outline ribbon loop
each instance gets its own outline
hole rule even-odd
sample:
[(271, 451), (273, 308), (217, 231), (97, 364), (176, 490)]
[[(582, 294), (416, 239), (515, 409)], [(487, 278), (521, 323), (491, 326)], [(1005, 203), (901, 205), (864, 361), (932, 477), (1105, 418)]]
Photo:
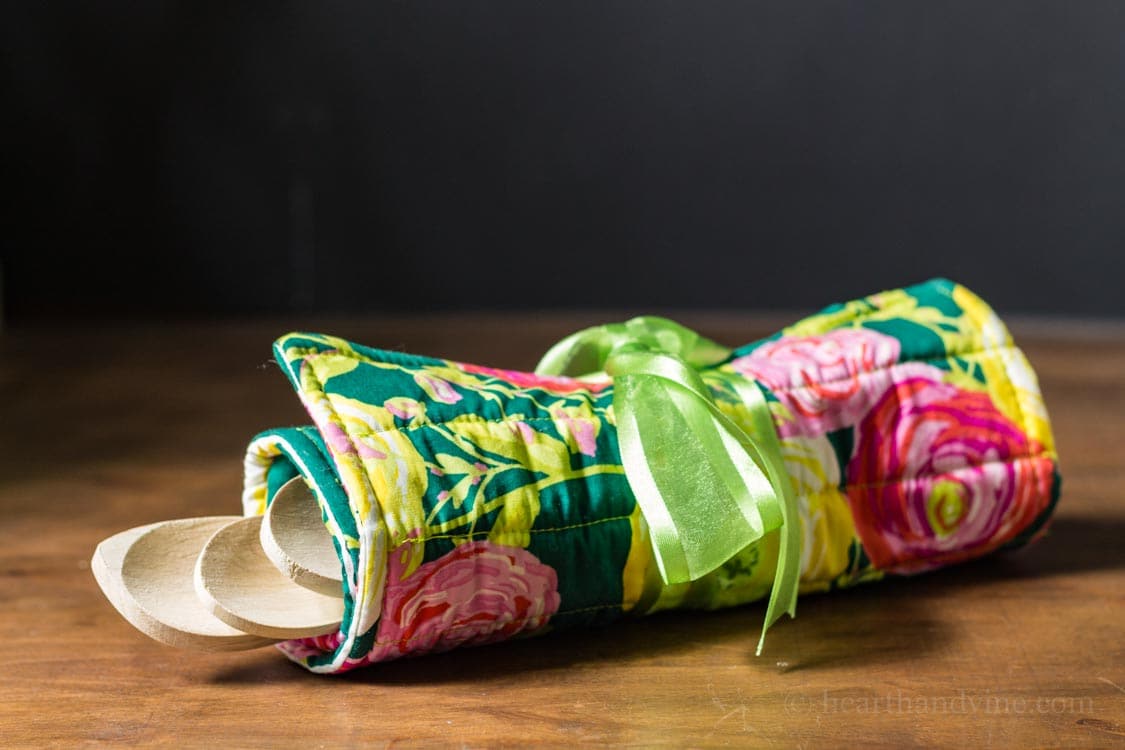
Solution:
[(655, 560), (665, 584), (689, 583), (707, 575), (771, 531), (780, 530), (779, 556), (758, 652), (762, 649), (766, 630), (785, 612), (795, 617), (799, 572), (799, 522), (792, 487), (782, 459), (780, 444), (763, 392), (753, 384), (735, 386), (750, 414), (752, 434), (748, 434), (720, 410), (698, 371), (728, 358), (727, 349), (668, 319), (642, 316), (623, 323), (602, 325), (572, 334), (548, 350), (535, 372), (548, 375), (587, 376), (603, 372), (615, 379), (613, 401), (622, 460), (627, 479), (649, 527)]
[(582, 330), (559, 341), (544, 355), (536, 369), (540, 374), (580, 377), (606, 371), (606, 364), (611, 354), (620, 348), (631, 347), (666, 353), (682, 359), (693, 367), (698, 368), (718, 363), (727, 357), (730, 352), (726, 348), (671, 320), (653, 316), (641, 316), (622, 323), (607, 324)]

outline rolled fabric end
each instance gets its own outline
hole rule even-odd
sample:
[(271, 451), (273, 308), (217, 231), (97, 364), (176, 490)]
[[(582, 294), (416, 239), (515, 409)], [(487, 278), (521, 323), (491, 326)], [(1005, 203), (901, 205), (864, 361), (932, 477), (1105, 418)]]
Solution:
[[(597, 373), (579, 378), (535, 375), (371, 349), (323, 334), (294, 333), (277, 340), (275, 354), (316, 425), (265, 432), (252, 442), (245, 458), (244, 513), (261, 513), (283, 482), (300, 473), (314, 490), (341, 560), (346, 613), (339, 632), (280, 644), (287, 656), (318, 672), (339, 672), (367, 664), (676, 607), (714, 608), (748, 603), (768, 596), (775, 572), (779, 534), (768, 533), (712, 572), (692, 582), (665, 586), (655, 565), (647, 527), (621, 466), (611, 380)], [(892, 575), (925, 571), (1024, 543), (1042, 533), (1058, 498), (1060, 480), (1050, 425), (1033, 371), (997, 316), (980, 298), (954, 282), (940, 279), (830, 307), (697, 370), (720, 411), (747, 432), (755, 429), (745, 395), (756, 384), (765, 394), (800, 512), (801, 593), (833, 589)]]

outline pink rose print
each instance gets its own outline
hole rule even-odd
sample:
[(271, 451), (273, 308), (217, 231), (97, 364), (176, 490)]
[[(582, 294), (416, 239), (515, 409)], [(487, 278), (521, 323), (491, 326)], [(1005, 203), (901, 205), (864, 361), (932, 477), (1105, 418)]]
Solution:
[[(555, 570), (524, 549), (478, 541), (460, 545), (451, 552), (421, 566), (404, 579), (404, 544), (390, 554), (382, 612), (378, 623), (374, 648), (359, 658), (346, 658), (338, 668), (343, 671), (394, 658), (448, 650), (458, 646), (479, 645), (504, 640), (523, 632), (531, 632), (545, 626), (561, 605)], [(339, 632), (282, 642), (277, 646), (295, 660), (334, 652), (343, 641), (343, 634)]]
[(900, 351), (898, 339), (867, 328), (847, 328), (834, 330), (821, 335), (802, 337), (786, 337), (764, 344), (749, 354), (732, 360), (731, 365), (737, 372), (756, 379), (771, 390), (778, 399), (790, 409), (796, 419), (778, 424), (780, 437), (799, 435), (814, 437), (856, 423), (887, 387), (887, 378), (869, 378), (860, 376), (888, 368), (896, 362)]
[(401, 549), (391, 553), (389, 560), (387, 586), (375, 646), (365, 661), (375, 662), (410, 654), (443, 651), (457, 646), (483, 644), (506, 639), (520, 632), (535, 630), (545, 625), (560, 606), (556, 572), (525, 549), (477, 541), (460, 545), (442, 557), (422, 565), (409, 576), (400, 581), (403, 570)]
[(497, 378), (520, 388), (530, 389), (534, 388), (556, 393), (568, 393), (579, 390), (598, 392), (609, 386), (609, 382), (590, 382), (578, 379), (566, 377), (543, 376), (530, 373), (486, 367), (464, 363), (459, 363), (458, 367), (468, 373)]
[(1052, 461), (1042, 454), (1042, 448), (996, 408), (986, 393), (965, 391), (931, 379), (910, 377), (892, 385), (857, 427), (856, 447), (847, 471), (848, 497), (857, 530), (865, 550), (877, 568), (899, 573), (916, 572), (979, 556), (1004, 544), (1025, 529), (1049, 504), (1053, 479)]

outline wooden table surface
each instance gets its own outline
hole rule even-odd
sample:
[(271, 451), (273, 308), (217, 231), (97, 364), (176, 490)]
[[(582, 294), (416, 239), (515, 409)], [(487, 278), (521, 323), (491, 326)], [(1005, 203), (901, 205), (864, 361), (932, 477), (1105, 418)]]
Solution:
[[(336, 678), (308, 674), (271, 648), (227, 655), (180, 651), (151, 641), (128, 625), (100, 594), (87, 563), (98, 541), (122, 529), (169, 518), (240, 513), (241, 457), (251, 435), (264, 428), (308, 422), (269, 353), (273, 337), (292, 328), (326, 330), (377, 346), (516, 368), (530, 368), (547, 345), (577, 327), (621, 315), (470, 315), (372, 319), (16, 328), (0, 334), (0, 630), (5, 648), (0, 667), (0, 747), (103, 743), (203, 746), (381, 746), (573, 744), (788, 746), (1111, 746), (1125, 739), (1125, 335), (1077, 335), (1067, 327), (1016, 327), (1017, 338), (1036, 367), (1055, 426), (1064, 477), (1063, 495), (1050, 535), (1034, 547), (913, 578), (890, 580), (844, 592), (801, 598), (797, 617), (771, 629), (766, 657), (753, 656), (764, 608), (761, 604), (714, 613), (666, 613), (605, 627), (385, 664)], [(773, 322), (749, 316), (692, 314), (682, 321), (732, 345), (768, 331)]]

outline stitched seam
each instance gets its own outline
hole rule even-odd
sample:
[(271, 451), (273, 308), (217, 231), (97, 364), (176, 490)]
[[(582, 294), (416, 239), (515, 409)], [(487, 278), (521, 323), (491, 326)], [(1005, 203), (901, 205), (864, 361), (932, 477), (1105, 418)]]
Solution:
[(1019, 394), (1016, 390), (1012, 378), (1012, 374), (1008, 362), (1001, 359), (1001, 366), (1005, 374), (1005, 385), (1016, 408), (1021, 429), (1025, 437), (1031, 435), (1031, 426), (1025, 411)]
[[(531, 534), (559, 532), (578, 528), (582, 528), (600, 524), (629, 519), (632, 514), (627, 514), (559, 527), (526, 530)], [(413, 537), (402, 540), (398, 544), (412, 543), (417, 544), (423, 544), (431, 540), (446, 539), (471, 539), (488, 537), (492, 533), (491, 529), (467, 534), (444, 534), (426, 537)], [(523, 533), (514, 530), (514, 534)]]
[[(1007, 345), (979, 348), (971, 348), (964, 352), (948, 352), (931, 357), (908, 360), (907, 362), (896, 362), (864, 373), (877, 373), (909, 362), (930, 363), (959, 358), (969, 358), (1005, 349), (1016, 349), (1013, 343)], [(293, 352), (306, 359), (324, 356), (339, 356), (372, 365), (380, 364), (377, 360), (349, 351), (336, 349), (331, 351), (309, 347), (294, 347), (283, 350), (286, 355)], [(826, 386), (850, 380), (851, 376), (818, 382), (816, 386)], [(703, 371), (722, 372), (722, 368), (730, 366), (733, 359)], [(771, 389), (772, 390), (797, 390), (814, 386), (794, 386)], [(438, 360), (446, 366), (458, 369), (455, 363), (445, 360)], [(972, 319), (979, 331), (981, 322), (974, 317)], [(734, 359), (753, 356), (753, 352)], [(427, 367), (432, 365), (420, 364), (419, 367)], [(488, 376), (493, 380), (499, 379), (494, 376)], [(407, 366), (394, 363), (398, 366)]]
[[(339, 356), (365, 364), (376, 366), (383, 363), (355, 352), (340, 350), (327, 351), (309, 347), (293, 347), (282, 350), (287, 362), (298, 358), (308, 360), (324, 357)], [(427, 420), (419, 424), (412, 424), (401, 427), (391, 427), (363, 434), (368, 435), (413, 429), (432, 425), (441, 425), (471, 417), (483, 423), (502, 423), (518, 421), (555, 421), (549, 417), (531, 417), (523, 419), (513, 417), (491, 420), (475, 415), (462, 415), (450, 420), (437, 421)], [(486, 376), (461, 370), (456, 363), (439, 359), (440, 365), (432, 365), (428, 363), (419, 363), (415, 369), (446, 366), (484, 380), (504, 380), (495, 376)], [(596, 402), (599, 394), (586, 389), (585, 393), (591, 402)], [(317, 380), (324, 395), (329, 395), (323, 390), (324, 382), (318, 375)], [(411, 366), (398, 363), (390, 363), (410, 370)], [(290, 358), (289, 354), (294, 352), (299, 356)], [(578, 382), (583, 382), (579, 378), (570, 378)]]
[(572, 614), (582, 612), (613, 608), (620, 608), (623, 604), (605, 604), (603, 605), (597, 605), (560, 611), (555, 613), (551, 618), (561, 615)]
[[(1003, 350), (1019, 350), (1013, 345), (971, 349), (961, 353), (948, 353), (944, 355), (897, 362), (871, 370), (860, 371), (850, 376), (821, 381), (810, 385), (783, 386), (773, 387), (763, 383), (768, 390), (777, 393), (790, 393), (832, 386), (859, 378), (879, 375), (911, 363), (930, 364), (949, 361), (956, 358), (971, 359), (997, 353)], [(482, 424), (510, 424), (516, 422), (556, 422), (552, 417), (531, 417), (513, 416), (496, 419), (489, 419), (476, 415), (465, 414), (443, 421), (413, 419), (410, 424), (352, 433), (358, 437), (376, 436), (387, 433), (409, 431), (461, 422), (474, 422)], [(351, 352), (336, 350), (327, 353), (322, 350), (303, 348), (292, 348), (285, 352), (297, 352), (307, 359), (334, 356), (344, 357), (364, 364), (375, 365), (376, 361)], [(725, 375), (729, 372), (723, 368), (730, 367), (729, 371), (747, 380), (756, 380), (752, 375), (743, 373), (728, 362), (718, 367), (703, 371), (702, 375)], [(592, 408), (598, 398), (594, 393), (588, 392)], [(325, 397), (329, 394), (323, 390), (324, 382), (317, 378)], [(973, 322), (979, 327), (979, 322), (974, 317)], [(446, 363), (448, 367), (457, 367), (452, 363)]]
[[(448, 420), (438, 421), (427, 420), (423, 421), (413, 421), (409, 424), (381, 429), (361, 431), (358, 430), (348, 433), (358, 438), (385, 435), (383, 434), (410, 432), (420, 429), (438, 427), (465, 422), (483, 424), (511, 425), (517, 422), (532, 423), (543, 423), (556, 424), (556, 420), (550, 417), (523, 417), (518, 415), (495, 419), (488, 419), (477, 414), (463, 414)], [(576, 421), (593, 422), (600, 421), (596, 416), (592, 418), (578, 417), (567, 417)]]
[(991, 460), (960, 467), (944, 472), (922, 474), (914, 477), (901, 477), (875, 482), (851, 484), (846, 484), (843, 489), (846, 494), (848, 490), (863, 490), (901, 484), (905, 484), (913, 482), (941, 477), (954, 476), (961, 472), (997, 465), (1005, 465), (1013, 463), (1046, 460), (1051, 461), (1050, 456), (1045, 452), (1017, 456), (1004, 460)]
[[(1007, 387), (1009, 394), (1016, 406), (1019, 426), (1025, 437), (1031, 434), (1029, 422), (1021, 401), (1012, 381), (1012, 373), (1008, 362), (1004, 357), (999, 356), (1000, 364), (1005, 376), (1003, 385)], [(1003, 332), (1007, 337), (1010, 343), (1006, 346), (995, 348), (999, 350), (1006, 350), (1017, 356), (1025, 356), (1015, 345), (1010, 332), (1007, 327), (984, 301), (969, 291), (970, 296), (975, 297), (997, 320)], [(977, 329), (983, 331), (984, 320), (969, 311), (965, 312)]]
[[(407, 432), (424, 428), (442, 426), (457, 422), (475, 422), (481, 424), (509, 425), (517, 422), (534, 423), (555, 423), (554, 419), (547, 417), (521, 417), (515, 416), (497, 419), (487, 419), (478, 415), (470, 414), (439, 422), (434, 421), (416, 422), (400, 427), (349, 433), (353, 440), (395, 432)], [(1006, 350), (1019, 352), (1018, 348), (1013, 345), (973, 349), (960, 354), (950, 354), (944, 357), (934, 357), (897, 362), (889, 366), (857, 373), (855, 377), (872, 376), (912, 362), (930, 363), (958, 358), (973, 358)], [(1026, 436), (1028, 429), (1026, 415), (1012, 384), (1008, 366), (1000, 357), (1000, 362), (1007, 376), (1004, 385), (1009, 389), (1019, 412), (1020, 426)], [(1004, 463), (1050, 457), (1045, 450), (1038, 453), (1012, 457), (1005, 461), (990, 461), (963, 467), (957, 470), (982, 467), (990, 464)], [(807, 386), (768, 388), (775, 392), (791, 392), (844, 382), (853, 378), (839, 378)], [(298, 349), (298, 351), (312, 351), (318, 356), (342, 356), (371, 365), (371, 359), (351, 353), (337, 350), (330, 355), (315, 349)], [(880, 482), (852, 485), (846, 485), (846, 489), (863, 489), (901, 483), (915, 478), (899, 478)], [(981, 322), (973, 316), (972, 322), (979, 330)], [(737, 374), (748, 380), (754, 379), (735, 370)], [(323, 394), (323, 381), (317, 378)], [(941, 476), (945, 474), (928, 474), (922, 476)], [(587, 418), (582, 421), (599, 421)]]
[[(365, 466), (359, 458), (354, 438), (347, 436), (356, 454), (335, 455), (329, 450), (328, 462), (333, 466), (337, 481), (348, 496), (348, 506), (354, 517), (354, 508), (352, 499), (340, 476), (340, 467), (343, 462), (351, 463), (353, 469), (357, 469), (361, 482), (359, 489), (368, 499), (371, 506), (376, 512), (379, 521), (383, 521), (384, 513), (381, 500), (375, 492)], [(368, 601), (368, 596), (372, 583), (366, 574), (360, 575), (355, 570), (355, 588), (351, 591), (352, 607), (350, 618), (346, 621), (348, 628), (340, 645), (350, 647), (361, 634), (356, 629), (360, 620), (359, 614), (367, 615), (370, 606), (377, 606), (381, 617), (383, 601)], [(329, 410), (327, 419), (335, 424), (347, 435), (344, 422), (324, 391), (325, 381), (310, 367), (312, 378), (315, 382), (315, 391), (310, 390), (310, 394), (324, 397)], [(299, 373), (294, 380), (300, 397), (304, 400), (305, 392), (301, 387)], [(358, 539), (361, 553), (363, 548), (363, 531), (357, 520)], [(382, 580), (374, 582), (375, 586), (385, 585), (386, 571), (384, 566)], [(380, 561), (375, 559), (374, 564), (377, 571)], [(386, 552), (381, 562), (386, 566)], [(376, 545), (371, 545), (370, 553), (374, 552)], [(383, 534), (387, 533), (384, 525)]]
[[(1024, 408), (1020, 395), (1016, 390), (1012, 378), (1012, 374), (1009, 362), (1001, 358), (1001, 366), (1005, 375), (1005, 380), (1004, 384), (1008, 390), (1012, 400), (1015, 404), (1021, 429), (1025, 437), (1030, 436), (1032, 432), (1031, 428), (1030, 421)], [(1018, 356), (1025, 356), (1018, 350), (1014, 353)]]
[[(968, 359), (977, 358), (1004, 350), (1019, 350), (1013, 345), (991, 347), (976, 349), (960, 354), (951, 353), (941, 356), (907, 360), (902, 362), (897, 362), (871, 370), (860, 371), (851, 376), (836, 378), (806, 385), (797, 385), (773, 387), (763, 383), (768, 390), (777, 393), (789, 393), (845, 383), (860, 377), (869, 377), (895, 370), (912, 363), (925, 364), (931, 364), (939, 362), (947, 362), (954, 359)], [(752, 375), (743, 373), (727, 363), (735, 373), (748, 380), (755, 380)], [(753, 353), (744, 356), (750, 357)]]

